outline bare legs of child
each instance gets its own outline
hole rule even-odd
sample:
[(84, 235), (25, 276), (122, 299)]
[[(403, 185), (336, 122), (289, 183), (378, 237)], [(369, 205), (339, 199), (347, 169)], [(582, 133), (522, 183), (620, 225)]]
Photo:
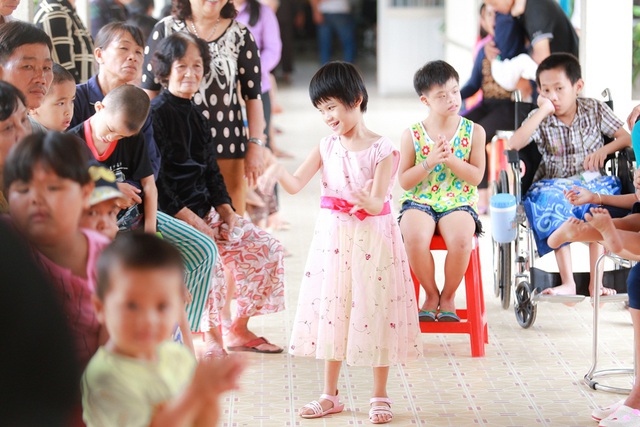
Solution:
[(437, 228), (447, 247), (444, 270), (445, 282), (441, 293), (435, 283), (435, 266), (429, 247), (436, 228), (436, 224), (430, 215), (417, 209), (411, 209), (404, 212), (400, 224), (405, 246), (411, 267), (426, 293), (426, 299), (421, 309), (421, 320), (459, 321), (455, 312), (455, 293), (461, 282), (467, 267), (472, 247), (472, 237), (475, 231), (475, 220), (465, 211), (454, 211), (440, 218)]
[[(339, 413), (344, 409), (344, 405), (338, 400), (338, 382), (342, 361), (326, 360), (325, 365), (323, 393), (320, 399), (304, 406), (299, 410), (299, 415), (304, 418), (315, 418), (334, 413)], [(388, 398), (386, 387), (388, 379), (389, 370), (388, 366), (372, 367), (374, 380), (373, 389), (373, 396), (370, 403), (369, 419), (374, 424), (382, 424), (390, 422), (393, 417), (390, 406), (391, 402)]]
[[(563, 246), (554, 250), (562, 285), (551, 288), (544, 289), (542, 293), (548, 295), (576, 295), (576, 285), (573, 274), (571, 251), (569, 246)], [(603, 252), (602, 246), (596, 242), (589, 243), (590, 276), (589, 291), (591, 295), (595, 285), (595, 266), (598, 258)], [(600, 295), (606, 295), (615, 294), (615, 290), (607, 288), (601, 287)], [(565, 303), (570, 306), (576, 305), (573, 303)], [(602, 279), (602, 271), (599, 279)]]
[(444, 268), (445, 278), (444, 286), (440, 295), (439, 314), (439, 321), (445, 320), (442, 313), (451, 313), (455, 314), (455, 293), (463, 278), (467, 268), (472, 248), (472, 237), (475, 232), (476, 226), (475, 222), (468, 212), (460, 211), (456, 211), (442, 217), (438, 224), (438, 230), (445, 242), (447, 249)]
[(420, 282), (426, 294), (426, 299), (420, 310), (420, 315), (421, 321), (435, 321), (440, 298), (439, 291), (435, 282), (435, 269), (434, 260), (430, 250), (430, 243), (435, 232), (436, 225), (434, 219), (427, 213), (414, 209), (410, 209), (403, 213), (400, 223), (400, 227), (403, 237), (405, 247), (411, 268), (413, 272)]
[[(640, 242), (637, 234), (640, 230), (640, 214), (632, 214), (622, 218), (612, 219), (606, 209), (594, 207), (585, 216), (586, 222), (575, 218), (570, 218), (549, 237), (548, 242), (549, 246), (556, 247), (568, 242), (602, 242), (607, 249), (626, 258), (632, 258), (635, 250), (640, 254)], [(616, 291), (608, 288), (601, 288), (600, 295), (611, 295)], [(592, 284), (589, 291), (593, 290)]]

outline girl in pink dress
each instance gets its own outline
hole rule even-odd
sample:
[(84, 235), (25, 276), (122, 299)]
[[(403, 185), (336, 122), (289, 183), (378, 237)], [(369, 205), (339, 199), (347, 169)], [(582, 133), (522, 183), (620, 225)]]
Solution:
[(390, 365), (418, 358), (422, 348), (413, 286), (399, 228), (390, 212), (391, 193), (399, 161), (399, 154), (389, 139), (378, 135), (366, 128), (363, 118), (369, 97), (360, 74), (350, 63), (333, 62), (321, 67), (310, 83), (311, 100), (333, 132), (331, 136), (324, 138), (293, 175), (280, 167), (279, 180), (285, 190), (293, 194), (302, 189), (318, 170), (322, 170), (321, 207), (305, 270), (289, 351), (292, 355), (311, 356), (326, 360), (324, 390), (321, 398), (306, 405), (299, 411), (302, 418), (315, 418), (342, 411), (345, 407), (338, 399), (337, 384), (342, 360), (350, 365), (373, 366), (373, 396), (370, 402), (369, 419), (374, 424), (388, 423), (393, 417), (386, 388)]

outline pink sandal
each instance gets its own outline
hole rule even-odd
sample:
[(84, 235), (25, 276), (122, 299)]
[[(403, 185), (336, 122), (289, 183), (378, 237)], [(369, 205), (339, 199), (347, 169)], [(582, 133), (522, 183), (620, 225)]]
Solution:
[[(370, 405), (369, 415), (369, 419), (372, 424), (383, 424), (391, 422), (393, 418), (393, 413), (391, 409), (392, 400), (386, 397), (374, 397), (370, 399)], [(388, 415), (389, 419), (385, 421), (378, 421), (373, 417), (382, 415)], [(384, 405), (379, 405), (375, 403), (381, 403)]]
[[(333, 404), (331, 408), (324, 410), (319, 402), (315, 400), (307, 404), (300, 409), (299, 414), (302, 418), (309, 419), (322, 417), (326, 415), (342, 412), (344, 408), (344, 404), (341, 403), (336, 392), (335, 396), (324, 394), (321, 395), (320, 399), (328, 400)], [(310, 414), (303, 414), (304, 409), (311, 409), (313, 412)]]

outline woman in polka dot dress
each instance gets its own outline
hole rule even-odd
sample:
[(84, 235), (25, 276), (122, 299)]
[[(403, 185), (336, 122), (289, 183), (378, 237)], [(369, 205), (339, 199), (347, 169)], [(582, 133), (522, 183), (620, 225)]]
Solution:
[[(147, 42), (142, 82), (142, 86), (153, 99), (162, 87), (155, 79), (151, 59), (158, 43), (172, 33), (180, 31), (189, 32), (207, 41), (211, 55), (211, 71), (202, 81), (199, 92), (194, 96), (194, 102), (209, 121), (218, 163), (234, 207), (239, 215), (243, 215), (245, 210), (246, 178), (250, 187), (263, 172), (263, 136), (265, 127), (261, 91), (261, 73), (258, 49), (253, 37), (246, 27), (234, 20), (237, 13), (231, 0), (210, 1), (206, 0), (173, 0), (172, 14), (159, 22), (154, 28)], [(245, 131), (241, 108), (236, 89), (238, 82), (246, 105), (249, 135)]]

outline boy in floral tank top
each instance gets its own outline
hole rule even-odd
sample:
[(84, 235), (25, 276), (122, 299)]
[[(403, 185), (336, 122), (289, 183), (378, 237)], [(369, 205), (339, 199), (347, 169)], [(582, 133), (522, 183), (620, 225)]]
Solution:
[[(400, 225), (411, 268), (426, 292), (426, 299), (419, 313), (421, 321), (460, 321), (455, 309), (455, 293), (465, 273), (472, 247), (472, 237), (481, 233), (482, 228), (476, 210), (478, 199), (477, 186), (483, 178), (485, 163), (484, 147), (485, 141), (485, 131), (481, 126), (459, 115), (461, 100), (458, 72), (445, 61), (431, 61), (417, 71), (414, 77), (414, 86), (423, 104), (429, 108), (429, 115), (422, 121), (413, 125), (403, 133), (401, 143), (401, 157), (398, 176), (400, 184), (406, 191), (401, 200)], [(435, 233), (442, 235), (448, 249), (444, 267), (445, 280), (441, 292), (435, 281), (435, 266), (429, 247)]]

